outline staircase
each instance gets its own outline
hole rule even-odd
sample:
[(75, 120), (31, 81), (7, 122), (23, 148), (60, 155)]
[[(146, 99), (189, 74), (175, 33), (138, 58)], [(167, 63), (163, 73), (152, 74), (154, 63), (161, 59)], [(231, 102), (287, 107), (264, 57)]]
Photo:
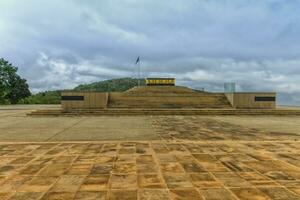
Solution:
[(104, 116), (125, 115), (129, 116), (144, 115), (300, 115), (300, 110), (271, 109), (133, 109), (121, 109), (87, 110), (73, 110), (68, 112), (64, 112), (61, 110), (39, 110), (26, 114), (29, 116)]
[(171, 86), (152, 86), (150, 87), (137, 87), (127, 91), (123, 93), (110, 93), (108, 103), (108, 108), (125, 108), (162, 109), (180, 109), (203, 108), (232, 108), (226, 97), (223, 93), (217, 93), (197, 92), (191, 89), (185, 87)]
[(74, 109), (66, 111), (60, 110), (39, 110), (28, 113), (28, 116), (94, 116), (117, 115), (117, 116), (124, 115), (300, 115), (300, 110), (284, 109), (233, 109), (226, 97), (223, 93), (217, 93), (199, 92), (185, 87), (171, 86), (156, 86), (146, 87), (140, 86), (142, 87), (136, 87), (120, 94), (115, 92), (109, 94), (107, 109)]

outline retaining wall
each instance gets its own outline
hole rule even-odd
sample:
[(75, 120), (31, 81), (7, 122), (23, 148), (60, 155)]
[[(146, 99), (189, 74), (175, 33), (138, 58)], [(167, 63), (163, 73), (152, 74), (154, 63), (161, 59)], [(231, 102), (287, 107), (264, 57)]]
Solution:
[(257, 109), (275, 109), (276, 107), (276, 93), (274, 92), (258, 92), (260, 93), (254, 92), (239, 92), (237, 93), (225, 93), (225, 95), (232, 106), (232, 107), (240, 109), (254, 108)]
[(78, 109), (105, 109), (107, 108), (108, 98), (108, 93), (92, 92), (62, 92), (61, 94), (62, 98), (61, 102), (62, 108), (63, 110)]

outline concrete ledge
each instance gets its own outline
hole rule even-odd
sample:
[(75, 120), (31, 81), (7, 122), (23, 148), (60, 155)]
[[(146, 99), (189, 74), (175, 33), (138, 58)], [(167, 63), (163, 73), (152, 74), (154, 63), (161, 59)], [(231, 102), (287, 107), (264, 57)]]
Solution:
[(66, 112), (68, 111), (58, 110), (40, 110), (29, 113), (28, 116), (97, 116), (114, 115), (118, 116), (129, 115), (300, 115), (300, 110), (271, 109), (104, 109), (106, 110), (100, 109), (91, 110), (87, 109), (77, 109)]
[[(274, 92), (237, 92), (235, 93), (225, 93), (225, 95), (233, 108), (244, 109), (275, 109), (276, 107), (276, 93)], [(264, 98), (269, 98), (269, 100), (267, 99), (264, 100)], [(258, 99), (260, 98), (261, 100)]]
[[(61, 103), (62, 106), (62, 110), (66, 111), (74, 109), (105, 109), (107, 108), (108, 98), (108, 93), (90, 92), (62, 92), (61, 96), (63, 97)], [(72, 98), (67, 98), (67, 97), (71, 97)], [(64, 100), (64, 99), (68, 99), (69, 100)], [(77, 98), (80, 97), (82, 98)], [(73, 98), (74, 100), (71, 99)]]

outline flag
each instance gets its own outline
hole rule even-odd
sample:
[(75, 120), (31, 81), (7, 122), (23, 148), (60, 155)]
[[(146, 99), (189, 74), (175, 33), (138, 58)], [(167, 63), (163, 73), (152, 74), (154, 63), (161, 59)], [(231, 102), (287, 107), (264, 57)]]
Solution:
[(140, 61), (140, 57), (139, 55), (135, 63), (136, 64), (138, 64)]

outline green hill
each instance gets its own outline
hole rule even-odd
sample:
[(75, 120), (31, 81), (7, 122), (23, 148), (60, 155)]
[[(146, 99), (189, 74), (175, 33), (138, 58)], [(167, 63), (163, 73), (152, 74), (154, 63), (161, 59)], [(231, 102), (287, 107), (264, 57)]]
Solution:
[[(122, 92), (127, 90), (133, 87), (138, 85), (138, 79), (127, 78), (124, 78), (120, 79), (114, 79), (96, 82), (90, 84), (86, 84), (80, 85), (74, 88), (75, 91), (89, 91), (108, 92)], [(145, 85), (145, 80), (143, 79), (140, 80), (141, 85)]]
[[(122, 92), (127, 90), (133, 87), (138, 85), (138, 79), (126, 78), (123, 78), (119, 79), (114, 79), (96, 82), (88, 84), (83, 84), (78, 86), (73, 89), (75, 91), (88, 91), (109, 92)], [(19, 104), (60, 104), (60, 90), (56, 91), (48, 91), (37, 93), (19, 101)], [(142, 79), (140, 81), (141, 85), (145, 85), (145, 81), (146, 80)]]

